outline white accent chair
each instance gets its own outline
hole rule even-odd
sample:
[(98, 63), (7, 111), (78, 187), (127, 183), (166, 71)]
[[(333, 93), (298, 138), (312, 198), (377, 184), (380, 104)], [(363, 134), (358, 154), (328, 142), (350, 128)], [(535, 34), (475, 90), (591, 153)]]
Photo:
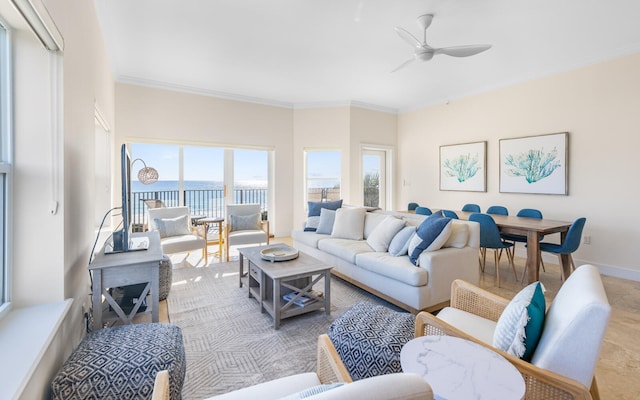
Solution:
[(225, 255), (227, 263), (229, 260), (229, 252), (230, 246), (254, 244), (258, 245), (263, 244), (269, 244), (269, 222), (261, 220), (261, 213), (260, 204), (235, 204), (226, 206), (226, 215), (224, 231)]
[(203, 232), (199, 232), (198, 228), (192, 226), (189, 208), (185, 206), (179, 207), (151, 208), (147, 210), (148, 222), (149, 230), (154, 230), (159, 231), (163, 253), (168, 254), (184, 252), (188, 252), (200, 249), (206, 265), (208, 262), (208, 255), (206, 241)]
[(530, 363), (494, 348), (492, 340), (497, 321), (510, 300), (498, 296), (461, 280), (457, 280), (452, 284), (451, 305), (440, 311), (436, 317), (424, 311), (416, 317), (416, 336), (429, 335), (450, 335), (468, 339), (488, 347), (502, 355), (520, 371), (526, 382), (526, 399), (552, 398), (563, 399), (600, 399), (594, 374), (611, 309), (597, 268), (591, 265), (583, 265), (575, 270), (562, 285), (547, 311), (543, 331)]

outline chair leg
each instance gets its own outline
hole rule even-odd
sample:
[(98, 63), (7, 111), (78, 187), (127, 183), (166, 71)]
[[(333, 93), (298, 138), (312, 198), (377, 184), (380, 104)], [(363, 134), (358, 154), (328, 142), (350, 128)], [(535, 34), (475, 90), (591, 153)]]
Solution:
[(481, 270), (484, 274), (485, 269), (486, 259), (486, 248), (480, 248), (481, 258), (480, 262)]
[(590, 388), (590, 393), (593, 400), (600, 400), (599, 392), (596, 380), (596, 378), (594, 375)]
[[(516, 283), (517, 281), (518, 283), (517, 271), (516, 273), (514, 262), (514, 256), (513, 252), (509, 253), (509, 248), (507, 248), (506, 251), (508, 259), (513, 271)], [(513, 248), (512, 246), (512, 250), (514, 250)]]
[(499, 253), (502, 253), (497, 250), (499, 249), (495, 249), (494, 252), (495, 265), (496, 271), (497, 287), (500, 288), (500, 278), (499, 263), (501, 254)]
[(561, 281), (564, 282), (566, 278), (564, 272), (564, 270), (562, 266), (562, 258), (561, 254), (558, 254), (559, 264), (561, 275)]

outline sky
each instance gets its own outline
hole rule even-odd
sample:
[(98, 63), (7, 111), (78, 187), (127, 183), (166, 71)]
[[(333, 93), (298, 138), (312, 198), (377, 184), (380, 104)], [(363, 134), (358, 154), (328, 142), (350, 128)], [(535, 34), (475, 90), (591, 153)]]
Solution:
[[(222, 181), (224, 169), (224, 148), (184, 146), (184, 172), (185, 180), (204, 181)], [(134, 144), (129, 147), (133, 159), (140, 158), (149, 166), (157, 169), (161, 180), (178, 180), (179, 162), (179, 146), (175, 145), (151, 144)], [(268, 151), (238, 149), (234, 150), (234, 173), (236, 181), (248, 181), (255, 180), (266, 181), (268, 172)], [(136, 172), (144, 166), (139, 161), (132, 168)]]

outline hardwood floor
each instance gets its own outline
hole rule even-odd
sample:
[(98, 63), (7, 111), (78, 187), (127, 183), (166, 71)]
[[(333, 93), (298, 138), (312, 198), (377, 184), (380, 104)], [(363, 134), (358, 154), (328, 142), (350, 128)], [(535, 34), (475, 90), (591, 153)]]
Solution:
[[(636, 399), (640, 398), (640, 283), (602, 275), (603, 284), (612, 308), (612, 312), (596, 371), (597, 382), (602, 400)], [(503, 297), (511, 298), (524, 287), (520, 282), (515, 281), (513, 274), (504, 256), (500, 265), (501, 287), (496, 287), (495, 276), (495, 266), (488, 256), (485, 272), (481, 277), (480, 286)], [(545, 296), (549, 305), (561, 285), (559, 266), (555, 264), (545, 264), (546, 272), (540, 272), (540, 280), (546, 288)], [(183, 263), (183, 266), (202, 267), (203, 261), (198, 253), (187, 256), (183, 253), (171, 257), (174, 263)], [(518, 278), (521, 278), (524, 271), (524, 259), (516, 257), (515, 261)], [(165, 322), (169, 321), (166, 301), (160, 304), (160, 320)], [(272, 243), (283, 242), (291, 245), (291, 238), (272, 238)], [(218, 258), (210, 257), (210, 263), (218, 262)], [(237, 253), (231, 253), (232, 260), (237, 259)]]

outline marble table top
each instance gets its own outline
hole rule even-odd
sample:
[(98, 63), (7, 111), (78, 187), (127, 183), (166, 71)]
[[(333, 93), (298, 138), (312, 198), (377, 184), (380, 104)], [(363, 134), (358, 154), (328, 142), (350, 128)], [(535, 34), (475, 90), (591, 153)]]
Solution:
[(404, 372), (412, 372), (422, 375), (431, 386), (437, 399), (498, 399), (502, 400), (523, 398), (525, 393), (525, 385), (524, 380), (516, 368), (503, 357), (487, 348), (467, 340), (450, 336), (421, 336), (410, 341), (401, 349), (401, 365)]

